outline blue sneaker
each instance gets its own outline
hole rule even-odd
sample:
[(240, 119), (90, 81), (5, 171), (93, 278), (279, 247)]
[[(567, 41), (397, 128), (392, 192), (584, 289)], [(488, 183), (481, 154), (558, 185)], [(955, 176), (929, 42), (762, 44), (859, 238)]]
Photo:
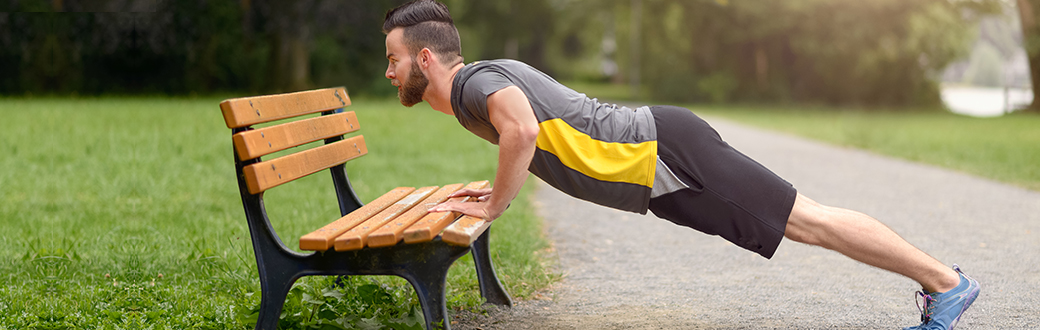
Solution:
[(904, 330), (951, 330), (956, 326), (964, 312), (974, 301), (980, 293), (980, 286), (977, 281), (963, 274), (959, 267), (955, 264), (953, 268), (959, 275), (961, 279), (959, 285), (953, 289), (943, 293), (917, 292), (918, 296), (923, 297), (924, 303), (923, 310), (920, 306), (922, 323), (917, 326), (904, 328)]

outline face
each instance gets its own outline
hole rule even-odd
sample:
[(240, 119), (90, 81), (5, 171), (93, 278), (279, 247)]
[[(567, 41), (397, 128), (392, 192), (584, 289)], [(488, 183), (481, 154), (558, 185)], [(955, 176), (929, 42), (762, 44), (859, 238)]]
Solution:
[(422, 101), (423, 95), (427, 87), (429, 82), (427, 78), (422, 72), (414, 56), (408, 50), (403, 41), (403, 29), (399, 28), (393, 30), (387, 35), (386, 40), (387, 58), (389, 63), (385, 76), (390, 79), (392, 84), (398, 88), (398, 95), (401, 103), (406, 106), (410, 107)]

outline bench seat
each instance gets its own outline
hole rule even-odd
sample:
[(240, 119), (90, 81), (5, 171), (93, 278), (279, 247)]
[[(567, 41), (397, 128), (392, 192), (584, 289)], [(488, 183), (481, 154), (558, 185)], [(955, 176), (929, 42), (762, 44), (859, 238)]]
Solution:
[[(374, 248), (392, 246), (402, 242), (409, 244), (431, 241), (444, 230), (444, 240), (449, 243), (462, 246), (469, 246), (491, 222), (483, 222), (473, 227), (474, 218), (462, 215), (457, 212), (428, 212), (429, 208), (446, 201), (451, 194), (463, 188), (474, 189), (482, 189), (489, 185), (489, 181), (477, 181), (467, 185), (459, 184), (418, 188), (410, 187), (398, 187), (362, 207), (323, 227), (300, 238), (300, 250), (326, 251), (333, 247), (337, 251), (346, 251), (357, 250), (367, 247)], [(450, 201), (457, 202), (471, 200), (471, 197), (456, 197)]]

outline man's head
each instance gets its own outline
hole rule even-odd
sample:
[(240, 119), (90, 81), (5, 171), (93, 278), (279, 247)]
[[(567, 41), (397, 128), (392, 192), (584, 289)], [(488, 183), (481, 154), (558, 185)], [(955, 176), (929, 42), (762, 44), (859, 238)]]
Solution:
[(442, 66), (451, 67), (462, 62), (460, 37), (445, 4), (430, 0), (415, 0), (387, 12), (382, 31), (387, 35), (386, 44), (389, 63), (386, 76), (394, 85), (399, 87), (399, 96), (403, 105), (411, 106), (420, 102), (429, 82), (426, 76), (422, 73), (417, 56), (434, 54)]

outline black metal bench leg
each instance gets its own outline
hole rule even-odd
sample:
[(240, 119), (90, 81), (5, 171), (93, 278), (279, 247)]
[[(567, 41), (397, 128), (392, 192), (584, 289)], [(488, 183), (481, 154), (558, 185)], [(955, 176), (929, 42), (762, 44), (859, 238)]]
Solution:
[(450, 322), (447, 318), (447, 310), (445, 294), (447, 272), (450, 263), (440, 265), (440, 267), (432, 267), (425, 269), (416, 269), (412, 271), (401, 275), (412, 284), (418, 296), (423, 312), (425, 321), (426, 329), (430, 330), (439, 329), (450, 330)]
[(280, 278), (278, 277), (286, 277), (282, 274), (261, 278), (261, 300), (259, 313), (255, 330), (277, 330), (280, 315), (286, 298), (295, 280), (288, 278)]
[(481, 295), (485, 298), (487, 303), (501, 306), (510, 307), (512, 306), (511, 298), (503, 287), (498, 278), (490, 259), (489, 240), (490, 227), (471, 245), (471, 250), (474, 259)]

